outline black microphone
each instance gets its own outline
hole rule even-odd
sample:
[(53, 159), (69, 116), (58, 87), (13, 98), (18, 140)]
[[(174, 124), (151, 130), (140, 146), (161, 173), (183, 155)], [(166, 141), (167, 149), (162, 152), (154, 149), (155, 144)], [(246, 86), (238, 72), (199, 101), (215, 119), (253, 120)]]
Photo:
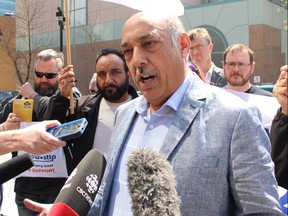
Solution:
[[(106, 166), (106, 160), (104, 156), (96, 149), (91, 149), (86, 155), (80, 162), (68, 178), (58, 195), (54, 203), (63, 203), (67, 205), (73, 209), (77, 214), (82, 215), (87, 215), (92, 205), (102, 180), (103, 176)], [(57, 211), (61, 215), (62, 208), (57, 209), (57, 205), (53, 206), (52, 205), (53, 215), (57, 215)]]
[(34, 167), (34, 163), (29, 153), (25, 153), (17, 156), (1, 164), (0, 165), (0, 184), (2, 184), (9, 180), (13, 178), (32, 167), (33, 165)]
[(181, 216), (180, 207), (181, 201), (177, 193), (176, 186), (176, 181), (170, 164), (163, 155), (150, 148), (140, 148), (135, 150), (129, 155), (127, 163), (128, 169), (128, 187), (132, 202), (132, 211), (134, 216), (160, 215)]

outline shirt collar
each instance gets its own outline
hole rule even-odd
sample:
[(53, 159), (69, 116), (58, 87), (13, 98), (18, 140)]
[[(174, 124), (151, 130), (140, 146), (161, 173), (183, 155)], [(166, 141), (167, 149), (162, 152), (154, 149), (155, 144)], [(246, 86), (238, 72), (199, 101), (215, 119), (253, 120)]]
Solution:
[[(175, 111), (177, 111), (181, 103), (185, 93), (192, 80), (192, 74), (188, 72), (183, 83), (181, 85), (172, 95), (162, 106), (159, 110), (160, 110), (164, 107), (168, 106), (174, 110)], [(148, 102), (144, 96), (140, 96), (139, 101), (136, 106), (136, 112), (141, 115), (145, 113), (146, 113), (149, 108), (149, 106)]]

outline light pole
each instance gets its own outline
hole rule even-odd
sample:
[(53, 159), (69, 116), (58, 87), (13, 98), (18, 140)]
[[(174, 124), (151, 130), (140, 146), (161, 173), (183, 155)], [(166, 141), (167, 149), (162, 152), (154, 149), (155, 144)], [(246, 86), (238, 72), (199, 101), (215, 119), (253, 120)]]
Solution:
[(56, 17), (57, 17), (58, 23), (60, 27), (60, 52), (63, 52), (63, 31), (64, 27), (65, 19), (64, 15), (60, 7), (57, 7)]

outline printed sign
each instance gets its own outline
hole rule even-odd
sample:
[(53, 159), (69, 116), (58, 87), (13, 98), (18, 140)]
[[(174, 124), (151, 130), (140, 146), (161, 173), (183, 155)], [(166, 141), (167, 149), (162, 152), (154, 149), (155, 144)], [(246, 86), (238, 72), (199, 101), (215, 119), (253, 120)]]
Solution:
[(32, 122), (33, 106), (33, 100), (31, 99), (14, 99), (13, 102), (13, 113), (15, 113), (21, 120), (21, 122)]

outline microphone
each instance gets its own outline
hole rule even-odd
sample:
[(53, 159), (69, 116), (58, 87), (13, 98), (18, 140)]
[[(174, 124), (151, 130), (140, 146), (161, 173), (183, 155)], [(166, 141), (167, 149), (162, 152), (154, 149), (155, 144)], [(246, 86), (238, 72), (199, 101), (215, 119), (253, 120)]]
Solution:
[(32, 167), (33, 165), (34, 167), (34, 162), (31, 157), (29, 153), (25, 153), (17, 156), (1, 164), (0, 165), (0, 184), (2, 184), (9, 180), (13, 178)]
[[(49, 213), (50, 216), (59, 214), (61, 216), (63, 205), (65, 209), (67, 206), (71, 207), (73, 211), (77, 214), (82, 215), (87, 215), (92, 205), (102, 180), (103, 176), (106, 166), (106, 160), (104, 156), (96, 149), (91, 149), (80, 162), (70, 175), (56, 198), (56, 199), (52, 208), (54, 207), (53, 214)], [(54, 205), (58, 203), (60, 205)]]
[(78, 215), (72, 208), (67, 205), (63, 203), (54, 203), (52, 207), (49, 212), (49, 215), (58, 216), (78, 216)]
[(180, 207), (181, 201), (177, 193), (175, 176), (173, 174), (172, 167), (163, 155), (150, 148), (140, 148), (135, 150), (129, 155), (127, 163), (128, 169), (128, 187), (132, 202), (132, 210), (134, 216), (153, 215), (160, 215), (181, 216)]

